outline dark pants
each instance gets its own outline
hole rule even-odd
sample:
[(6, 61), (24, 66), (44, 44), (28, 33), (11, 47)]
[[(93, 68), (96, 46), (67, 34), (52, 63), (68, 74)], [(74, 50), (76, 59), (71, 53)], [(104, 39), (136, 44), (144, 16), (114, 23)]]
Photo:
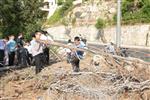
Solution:
[(29, 64), (28, 60), (29, 56), (28, 58), (28, 52), (26, 48), (20, 47), (19, 49), (18, 47), (17, 53), (18, 65), (21, 67), (27, 67)]
[(35, 56), (34, 57), (36, 69), (35, 67), (35, 73), (37, 74), (41, 71), (43, 67), (42, 56), (44, 54), (39, 54)]
[(121, 50), (121, 56), (126, 57), (128, 57), (127, 50)]
[(28, 54), (28, 59), (27, 60), (29, 65), (32, 65), (32, 61), (33, 59), (32, 54)]
[(45, 60), (44, 58), (45, 61), (43, 62), (48, 65), (49, 65), (49, 48), (46, 47), (43, 51), (44, 51)]
[(4, 64), (4, 58), (5, 54), (4, 56), (4, 50), (0, 50), (0, 66), (1, 68)]
[(20, 54), (21, 48), (18, 48), (16, 52), (17, 56), (17, 64), (20, 65), (21, 63), (21, 54), (20, 56), (21, 52)]
[(10, 66), (14, 65), (15, 53), (16, 52), (10, 52), (9, 55), (9, 66)]
[(71, 61), (72, 67), (74, 72), (79, 72), (80, 70), (79, 65), (80, 61), (76, 56), (72, 56), (74, 57), (71, 57)]

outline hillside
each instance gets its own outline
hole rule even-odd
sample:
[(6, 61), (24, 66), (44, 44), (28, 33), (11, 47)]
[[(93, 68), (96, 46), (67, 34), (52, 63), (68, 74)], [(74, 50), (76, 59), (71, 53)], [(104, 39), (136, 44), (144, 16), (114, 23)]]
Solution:
[[(67, 0), (65, 1), (67, 2), (61, 3), (61, 5), (51, 18), (48, 20), (47, 25), (55, 24), (57, 23), (67, 25), (78, 25), (76, 26), (85, 25), (94, 25), (96, 22), (98, 18), (104, 19), (107, 25), (112, 25), (116, 23), (116, 19), (117, 3), (115, 0), (78, 0), (72, 1), (74, 0)], [(145, 23), (149, 23), (150, 21), (149, 15), (150, 15), (149, 11), (150, 9), (150, 1), (148, 0), (122, 0), (122, 23), (124, 24), (128, 24)], [(77, 3), (73, 3), (76, 1), (83, 1), (82, 2)], [(62, 0), (58, 0), (60, 1)]]
[[(116, 26), (116, 20), (117, 2), (114, 0), (86, 0), (76, 4), (75, 5), (73, 1), (69, 1), (65, 0), (67, 1), (65, 3), (61, 3), (61, 7), (58, 8), (54, 14), (44, 25), (45, 29), (57, 40), (65, 40), (69, 38), (73, 39), (73, 37), (78, 35), (79, 34), (86, 38), (89, 42), (102, 43), (115, 42)], [(121, 32), (122, 30), (121, 37), (121, 43), (122, 45), (143, 46), (150, 46), (150, 28), (149, 24), (150, 20), (149, 13), (150, 6), (149, 0), (122, 0), (122, 18), (121, 25), (122, 23)], [(78, 1), (82, 1), (80, 0), (75, 0)]]
[[(60, 24), (67, 25), (78, 25), (76, 26), (83, 25), (90, 25), (95, 24), (97, 19), (100, 18), (101, 18), (108, 21), (113, 21), (113, 16), (115, 15), (116, 11), (116, 2), (113, 0), (103, 1), (95, 0), (89, 1), (91, 0), (83, 1), (82, 2), (82, 3), (73, 4), (73, 0), (71, 3), (71, 0), (69, 0), (62, 4), (62, 7), (59, 7), (54, 14), (48, 21), (47, 25), (56, 24), (56, 25)], [(79, 0), (75, 0), (77, 1)]]

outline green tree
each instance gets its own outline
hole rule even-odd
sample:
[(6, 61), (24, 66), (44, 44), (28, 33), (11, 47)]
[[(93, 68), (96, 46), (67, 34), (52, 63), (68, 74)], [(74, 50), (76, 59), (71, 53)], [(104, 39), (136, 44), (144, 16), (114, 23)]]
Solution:
[(18, 3), (19, 3), (18, 0), (1, 0), (0, 3), (0, 9), (1, 7), (0, 12), (0, 16), (1, 24), (0, 22), (1, 27), (1, 31), (6, 33), (10, 33), (12, 34), (16, 32), (19, 32), (21, 29), (17, 27), (20, 27), (20, 23), (19, 12), (21, 12), (21, 9)]
[(20, 32), (25, 32), (27, 37), (29, 33), (39, 29), (41, 29), (42, 23), (45, 18), (45, 13), (39, 9), (43, 6), (43, 0), (1, 0), (0, 3), (0, 29), (1, 27), (0, 31), (3, 33), (8, 34), (15, 34), (15, 35)]

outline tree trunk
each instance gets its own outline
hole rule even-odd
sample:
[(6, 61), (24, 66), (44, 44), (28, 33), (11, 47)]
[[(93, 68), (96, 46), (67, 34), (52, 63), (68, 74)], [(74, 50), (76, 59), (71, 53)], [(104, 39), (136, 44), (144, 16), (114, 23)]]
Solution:
[(101, 37), (101, 41), (104, 43), (107, 43), (107, 41), (104, 34), (104, 30), (103, 29), (99, 29), (98, 32), (97, 37), (98, 41)]

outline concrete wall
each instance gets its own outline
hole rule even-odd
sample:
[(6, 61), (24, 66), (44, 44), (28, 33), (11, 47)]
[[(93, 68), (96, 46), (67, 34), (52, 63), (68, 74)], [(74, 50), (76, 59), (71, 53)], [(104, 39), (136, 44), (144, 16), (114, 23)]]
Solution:
[[(149, 32), (148, 42), (149, 40), (148, 46), (150, 46), (150, 25), (133, 25), (131, 26), (123, 26), (122, 29), (121, 40), (121, 44), (126, 45), (130, 45), (145, 46), (146, 42), (146, 37)], [(76, 27), (71, 28), (71, 32), (70, 32), (69, 36), (64, 33), (66, 33), (65, 26), (61, 26), (49, 28), (47, 30), (54, 38), (56, 40), (60, 40), (69, 39), (70, 37), (72, 38), (80, 34), (81, 34), (85, 37), (86, 37), (89, 42), (97, 42), (102, 43), (101, 40), (96, 40), (96, 37), (98, 33), (98, 31), (95, 27), (91, 25), (92, 26), (88, 26)], [(116, 32), (116, 28), (115, 26), (113, 27), (108, 27), (104, 29), (104, 34), (107, 41), (108, 42), (115, 42)]]

